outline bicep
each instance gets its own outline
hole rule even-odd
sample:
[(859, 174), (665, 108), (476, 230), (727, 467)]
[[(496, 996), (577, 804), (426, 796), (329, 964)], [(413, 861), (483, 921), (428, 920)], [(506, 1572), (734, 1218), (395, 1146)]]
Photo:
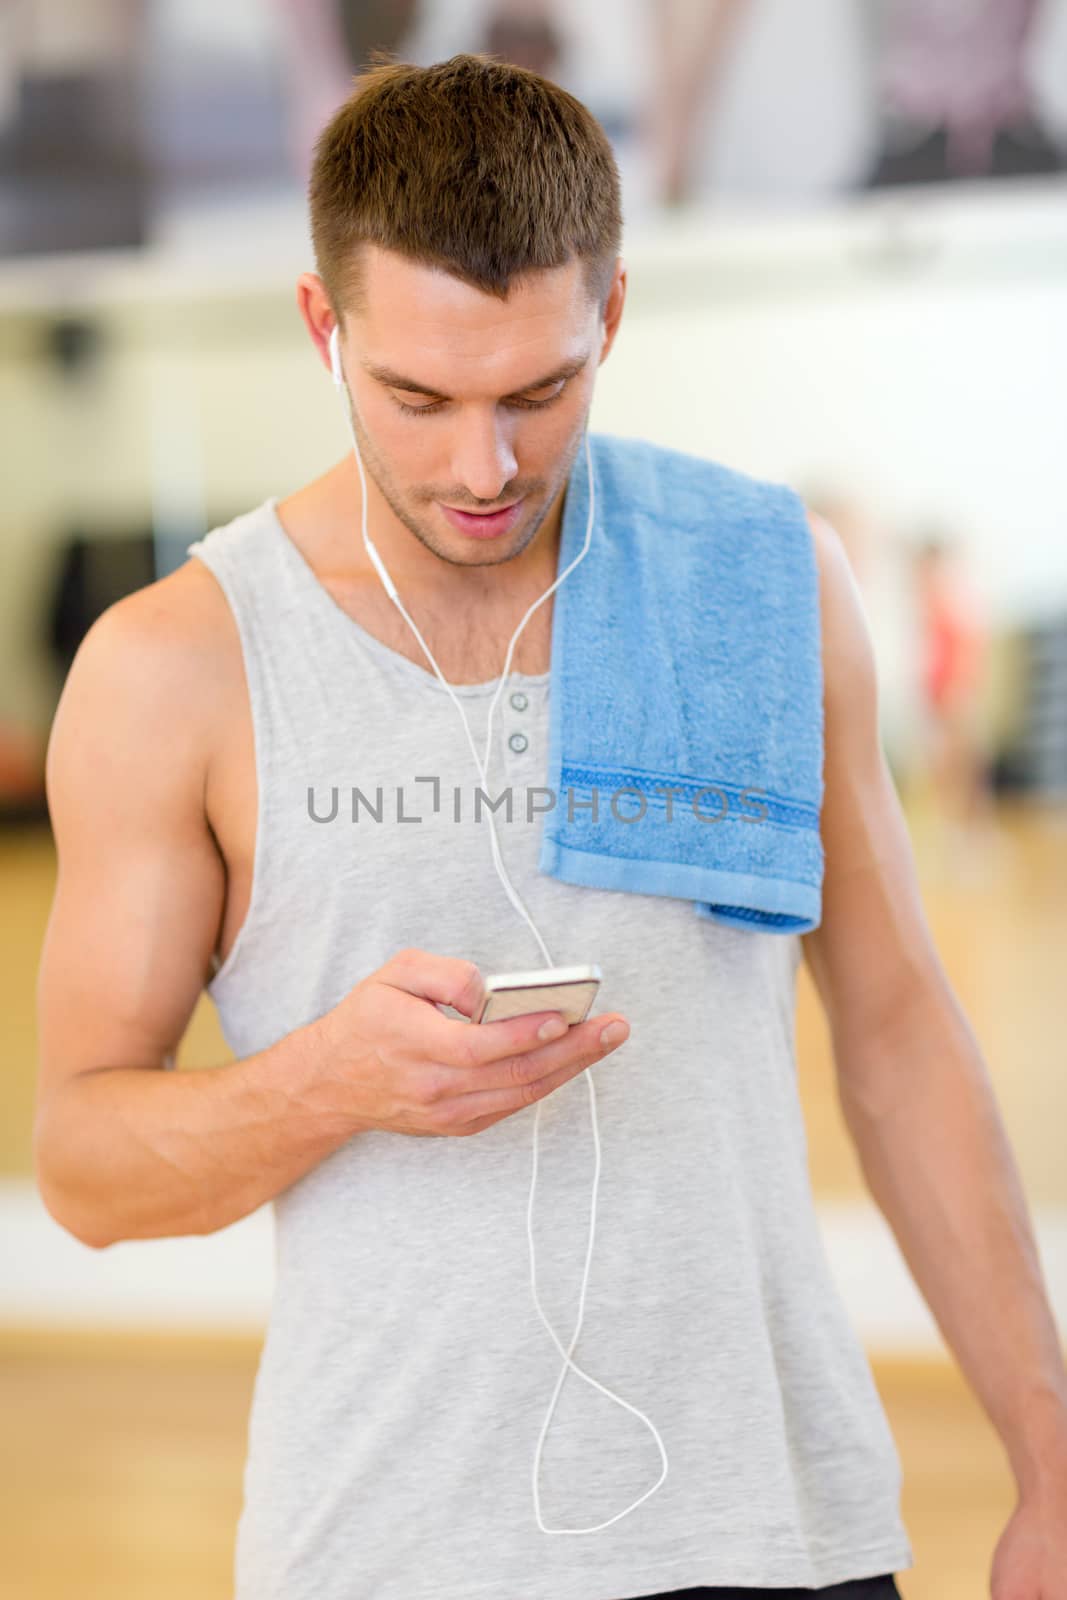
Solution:
[(835, 1046), (856, 1046), (879, 1030), (940, 973), (940, 964), (925, 917), (908, 830), (880, 739), (876, 664), (860, 595), (840, 539), (828, 523), (811, 518), (820, 572), (824, 681), (824, 793), (820, 826), (825, 858), (820, 926), (801, 938), (804, 955), (834, 1035)]
[(157, 585), (119, 602), (98, 619), (82, 643), (63, 689), (51, 730), (46, 765), (47, 798), (58, 858), (57, 881), (40, 960), (37, 991), (39, 1046), (38, 1111), (61, 1084), (80, 1072), (115, 1066), (163, 1067), (175, 1051), (208, 976), (224, 895), (226, 876), (203, 811), (204, 738), (190, 679), (191, 661), (179, 621), (153, 593)]

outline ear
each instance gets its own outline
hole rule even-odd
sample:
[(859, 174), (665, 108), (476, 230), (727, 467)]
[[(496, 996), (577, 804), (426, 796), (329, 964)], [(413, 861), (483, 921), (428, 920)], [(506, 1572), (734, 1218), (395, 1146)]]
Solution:
[(336, 320), (334, 309), (319, 275), (312, 271), (306, 271), (299, 276), (296, 286), (296, 298), (299, 311), (315, 347), (316, 353), (327, 364), (336, 384), (340, 361), (335, 359), (329, 342), (331, 337), (326, 331), (332, 321)]
[(615, 272), (603, 313), (603, 323), (605, 334), (599, 361), (603, 362), (614, 342), (621, 318), (626, 291), (627, 271), (624, 259), (620, 255), (616, 260)]

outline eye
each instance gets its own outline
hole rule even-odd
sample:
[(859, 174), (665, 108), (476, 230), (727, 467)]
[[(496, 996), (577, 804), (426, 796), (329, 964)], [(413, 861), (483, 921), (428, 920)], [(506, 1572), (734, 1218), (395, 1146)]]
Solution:
[(520, 408), (533, 409), (540, 409), (550, 405), (561, 396), (566, 385), (564, 380), (547, 398), (537, 400), (521, 398), (511, 402)]
[(437, 401), (426, 405), (412, 406), (398, 400), (396, 403), (400, 411), (409, 415), (422, 415), (438, 411), (445, 402)]
[[(554, 403), (562, 394), (566, 386), (565, 379), (553, 393), (546, 398), (537, 400), (518, 397), (506, 403), (518, 409), (542, 409)], [(444, 405), (446, 401), (435, 401), (428, 404), (415, 406), (396, 400), (396, 405), (401, 412), (413, 416), (423, 416), (438, 412)]]

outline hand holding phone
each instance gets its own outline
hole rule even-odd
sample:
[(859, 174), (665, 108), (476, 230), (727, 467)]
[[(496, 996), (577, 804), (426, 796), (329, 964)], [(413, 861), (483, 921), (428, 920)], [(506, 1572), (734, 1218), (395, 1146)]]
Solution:
[[(487, 983), (476, 964), (409, 946), (357, 984), (334, 1007), (306, 1027), (313, 1092), (345, 1134), (376, 1130), (423, 1137), (464, 1136), (477, 1133), (539, 1100), (614, 1052), (628, 1038), (629, 1024), (619, 1012), (587, 1017), (601, 974), (596, 966), (494, 975)], [(489, 1006), (517, 1009), (480, 1027), (474, 1018), (493, 1014)], [(441, 1013), (445, 1003), (461, 1014), (453, 1019)], [(558, 1031), (541, 1034), (542, 1026), (554, 1023)]]

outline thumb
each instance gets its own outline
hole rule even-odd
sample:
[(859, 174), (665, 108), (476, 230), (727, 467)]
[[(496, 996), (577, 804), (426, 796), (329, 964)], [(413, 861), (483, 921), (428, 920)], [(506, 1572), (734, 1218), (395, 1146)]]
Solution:
[(440, 1012), (449, 1007), (470, 1019), (484, 996), (484, 978), (476, 963), (460, 958), (445, 957), (413, 946), (398, 952), (380, 972), (381, 980), (408, 993), (432, 1001)]

